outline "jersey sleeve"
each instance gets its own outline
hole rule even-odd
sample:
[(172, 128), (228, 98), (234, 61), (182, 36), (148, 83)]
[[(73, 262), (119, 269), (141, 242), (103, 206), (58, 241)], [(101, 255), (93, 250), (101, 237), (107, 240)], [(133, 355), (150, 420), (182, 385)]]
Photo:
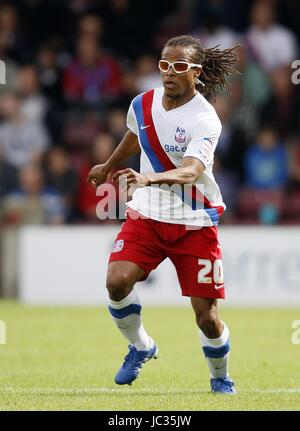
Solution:
[(213, 162), (214, 152), (217, 145), (218, 141), (221, 131), (221, 124), (218, 118), (213, 116), (207, 116), (201, 118), (193, 128), (191, 134), (191, 139), (184, 154), (184, 157), (193, 157), (199, 159), (203, 164), (205, 168)]
[(135, 134), (138, 135), (138, 131), (137, 124), (134, 111), (132, 102), (131, 102), (127, 115), (127, 126), (130, 131)]

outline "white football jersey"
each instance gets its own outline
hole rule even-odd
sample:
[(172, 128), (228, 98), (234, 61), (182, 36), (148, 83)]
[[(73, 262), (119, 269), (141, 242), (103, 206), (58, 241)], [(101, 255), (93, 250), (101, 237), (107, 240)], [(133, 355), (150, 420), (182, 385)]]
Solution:
[[(198, 92), (189, 102), (177, 108), (166, 111), (161, 103), (165, 88), (161, 87), (136, 96), (133, 100), (127, 113), (127, 127), (138, 136), (141, 148), (140, 165), (140, 173), (146, 173), (161, 172), (180, 167), (183, 157), (193, 157), (199, 159), (203, 164), (205, 168), (195, 185), (184, 186), (184, 195), (180, 185), (176, 184), (171, 186), (166, 185), (162, 186), (154, 185), (136, 189), (127, 205), (146, 217), (169, 223), (175, 223), (196, 226), (212, 226), (217, 224), (220, 216), (225, 209), (220, 190), (214, 178), (212, 171), (214, 153), (221, 131), (221, 124), (213, 106)], [(190, 194), (194, 192), (193, 199)]]

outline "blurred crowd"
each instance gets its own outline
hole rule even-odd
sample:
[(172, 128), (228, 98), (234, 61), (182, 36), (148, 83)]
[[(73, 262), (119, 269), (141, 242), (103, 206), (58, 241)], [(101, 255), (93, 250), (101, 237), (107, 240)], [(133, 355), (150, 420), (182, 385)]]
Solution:
[[(0, 85), (0, 225), (87, 223), (100, 223), (96, 215), (96, 206), (100, 198), (86, 181), (87, 173), (93, 165), (106, 161), (126, 131), (126, 115), (130, 102), (136, 94), (161, 85), (157, 64), (163, 44), (173, 35), (190, 34), (199, 37), (204, 47), (230, 48), (238, 43), (239, 61), (236, 68), (242, 73), (231, 80), (231, 93), (218, 94), (212, 101), (223, 125), (215, 157), (214, 173), (228, 208), (221, 222), (229, 224), (300, 224), (300, 86), (292, 83), (292, 62), (299, 58), (300, 27), (298, 23), (300, 4), (297, 0), (261, 0), (257, 1), (219, 0), (163, 0), (148, 2), (129, 0), (19, 0), (15, 1), (0, 1), (0, 59), (6, 63), (6, 85)], [(139, 170), (139, 157), (132, 157), (123, 165)]]

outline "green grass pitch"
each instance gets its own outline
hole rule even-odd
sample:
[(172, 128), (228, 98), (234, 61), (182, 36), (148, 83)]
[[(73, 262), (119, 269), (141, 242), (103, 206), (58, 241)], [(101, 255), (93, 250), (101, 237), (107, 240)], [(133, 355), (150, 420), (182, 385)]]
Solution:
[(292, 344), (292, 320), (300, 320), (300, 311), (295, 309), (247, 309), (221, 308), (221, 318), (226, 321), (231, 331), (231, 348), (230, 373), (235, 381), (238, 392), (237, 396), (215, 395), (210, 393), (208, 369), (202, 353), (192, 311), (188, 308), (143, 308), (144, 325), (160, 347), (160, 358), (145, 364), (140, 376), (131, 386), (120, 387), (114, 384), (114, 375), (127, 351), (127, 344), (113, 324), (106, 308), (27, 307), (13, 302), (1, 301), (0, 306), (0, 319), (6, 323), (7, 343), (0, 346), (0, 410), (202, 410), (300, 410), (300, 345)]

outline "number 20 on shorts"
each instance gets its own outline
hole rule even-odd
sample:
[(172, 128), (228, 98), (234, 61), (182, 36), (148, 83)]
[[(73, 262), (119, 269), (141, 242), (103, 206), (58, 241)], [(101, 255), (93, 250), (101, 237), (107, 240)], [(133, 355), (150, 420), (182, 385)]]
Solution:
[[(222, 260), (220, 259), (216, 259), (213, 263), (208, 259), (198, 259), (198, 264), (204, 267), (200, 269), (198, 273), (197, 282), (200, 283), (211, 283), (213, 282), (217, 284), (223, 284), (224, 282), (223, 269), (222, 264)], [(213, 269), (212, 274), (213, 277), (207, 275), (211, 272), (212, 268)]]

